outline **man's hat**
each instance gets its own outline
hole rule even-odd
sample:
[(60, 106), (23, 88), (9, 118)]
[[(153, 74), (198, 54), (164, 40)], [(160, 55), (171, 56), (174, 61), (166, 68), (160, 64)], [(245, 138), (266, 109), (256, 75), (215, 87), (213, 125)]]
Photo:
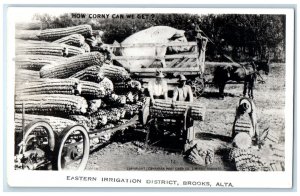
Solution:
[(180, 76), (179, 74), (179, 80), (177, 81), (186, 81), (187, 80), (185, 76), (181, 74)]
[(164, 78), (164, 76), (162, 72), (161, 71), (157, 71), (156, 76), (158, 78)]

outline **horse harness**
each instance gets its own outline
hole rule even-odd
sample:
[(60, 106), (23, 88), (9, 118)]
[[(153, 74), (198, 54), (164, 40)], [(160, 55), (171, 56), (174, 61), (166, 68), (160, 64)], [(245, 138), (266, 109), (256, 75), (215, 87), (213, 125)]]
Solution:
[(261, 82), (265, 82), (261, 75), (260, 75), (258, 70), (257, 72), (257, 66), (253, 61), (251, 64), (254, 71), (252, 72), (247, 69), (244, 65), (240, 64), (239, 64), (244, 70), (246, 76), (253, 75), (251, 74), (256, 74), (261, 78)]
[(240, 64), (244, 71), (246, 76), (251, 75), (257, 72), (256, 69), (256, 67), (254, 63), (252, 64), (251, 64), (254, 71), (252, 72), (248, 69), (242, 64)]

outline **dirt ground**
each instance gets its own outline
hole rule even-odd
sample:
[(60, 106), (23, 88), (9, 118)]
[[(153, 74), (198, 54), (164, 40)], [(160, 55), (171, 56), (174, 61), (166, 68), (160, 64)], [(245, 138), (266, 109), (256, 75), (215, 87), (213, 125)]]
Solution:
[[(241, 95), (243, 88), (243, 84), (228, 84), (225, 88), (226, 96), (223, 101), (217, 98), (217, 89), (212, 86), (207, 86), (205, 92), (202, 97), (196, 101), (206, 105), (206, 114), (204, 122), (195, 122), (196, 136), (199, 141), (209, 143), (215, 147), (216, 151), (214, 163), (207, 167), (202, 167), (187, 162), (182, 152), (183, 142), (171, 136), (166, 137), (159, 142), (146, 149), (143, 143), (146, 137), (146, 133), (133, 130), (130, 130), (114, 137), (112, 142), (95, 150), (90, 155), (86, 170), (157, 170), (225, 170), (227, 171), (234, 170), (233, 166), (227, 161), (228, 150), (231, 145), (230, 136), (235, 113), (235, 108)], [(267, 83), (263, 84), (256, 84), (254, 91), (254, 101), (258, 110), (258, 121), (259, 131), (268, 128), (280, 135), (280, 142), (284, 144), (285, 123), (284, 118), (285, 96), (285, 64), (277, 64), (273, 63), (270, 68), (270, 72), (268, 76), (262, 75)], [(211, 80), (212, 63), (207, 63), (206, 74), (207, 79)]]

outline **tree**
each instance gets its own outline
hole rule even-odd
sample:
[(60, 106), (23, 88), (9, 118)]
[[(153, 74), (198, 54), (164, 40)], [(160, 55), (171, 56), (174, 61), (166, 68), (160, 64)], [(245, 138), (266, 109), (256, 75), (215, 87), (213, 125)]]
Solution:
[(90, 24), (93, 29), (106, 31), (103, 40), (105, 42), (111, 44), (115, 41), (121, 42), (126, 38), (134, 33), (152, 26), (163, 25), (169, 26), (186, 31), (186, 36), (189, 41), (195, 40), (189, 33), (192, 29), (190, 23), (198, 23), (203, 31), (213, 42), (208, 44), (207, 53), (207, 59), (213, 61), (220, 60), (218, 52), (221, 40), (224, 40), (227, 45), (227, 52), (231, 57), (237, 61), (246, 61), (256, 56), (261, 59), (265, 59), (270, 57), (276, 60), (285, 61), (285, 15), (247, 14), (210, 14), (206, 15), (186, 14), (156, 14), (152, 17), (141, 19), (136, 17), (130, 18), (101, 18), (95, 19), (87, 18), (72, 18), (70, 14), (64, 14), (55, 17), (48, 14), (41, 15), (37, 14), (33, 17), (42, 22), (44, 28), (58, 28), (83, 24)]

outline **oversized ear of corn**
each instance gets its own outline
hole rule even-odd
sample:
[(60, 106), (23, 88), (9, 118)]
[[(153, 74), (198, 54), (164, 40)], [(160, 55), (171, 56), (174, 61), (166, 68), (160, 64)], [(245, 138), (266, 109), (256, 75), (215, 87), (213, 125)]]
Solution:
[(118, 82), (128, 80), (130, 79), (130, 74), (122, 67), (109, 64), (104, 64), (101, 68), (100, 72), (103, 73), (104, 76), (108, 78), (112, 81), (114, 82)]
[(62, 116), (72, 114), (83, 114), (87, 112), (87, 108), (88, 106), (86, 100), (82, 97), (72, 95), (50, 94), (42, 94), (38, 95), (16, 96), (15, 101), (15, 112), (19, 113), (22, 112), (22, 104), (24, 103), (25, 112), (27, 113), (34, 114), (41, 114), (46, 115), (46, 114), (58, 116)]
[(15, 34), (15, 38), (17, 39), (26, 40), (39, 40), (38, 34), (39, 35), (41, 31), (39, 30), (16, 30)]
[(39, 71), (43, 66), (48, 65), (53, 63), (57, 63), (62, 62), (67, 59), (64, 57), (48, 55), (17, 55), (15, 59), (15, 64), (17, 68), (24, 69)]
[(277, 144), (272, 142), (272, 143), (265, 144), (260, 150), (262, 158), (268, 163), (271, 171), (284, 171), (285, 169), (285, 149), (284, 144)]
[[(45, 121), (49, 123), (53, 129), (54, 132), (59, 133), (61, 132), (68, 126), (76, 125), (77, 123), (74, 121), (67, 119), (58, 117), (41, 115), (25, 114), (25, 125), (29, 124), (30, 122), (38, 120), (43, 121)], [(22, 132), (22, 114), (15, 113), (15, 120), (14, 118), (15, 126), (15, 131), (18, 132)]]
[(57, 94), (74, 95), (78, 95), (82, 92), (81, 91), (79, 83), (79, 80), (74, 78), (69, 78), (67, 79), (44, 79), (37, 81), (33, 82), (29, 82), (19, 86), (16, 86), (16, 94), (19, 95), (29, 95), (48, 94)]
[(178, 116), (183, 116), (185, 112), (187, 107), (191, 107), (191, 116), (194, 120), (198, 120), (202, 121), (204, 120), (205, 112), (205, 107), (199, 103), (195, 103), (185, 102), (178, 101), (174, 102), (174, 107), (172, 107), (172, 102), (167, 100), (155, 100), (155, 103), (150, 108), (150, 115), (154, 117), (170, 118)]
[(269, 166), (256, 152), (249, 148), (250, 149), (245, 149), (233, 148), (230, 153), (230, 156), (234, 163), (237, 171), (268, 171), (270, 170)]
[(101, 70), (101, 66), (97, 65), (95, 65), (86, 68), (76, 73), (69, 77), (72, 78), (78, 78), (80, 80), (95, 82), (99, 83), (102, 79), (100, 72)]
[(78, 47), (68, 45), (64, 44), (54, 43), (45, 42), (41, 41), (42, 42), (35, 42), (21, 43), (16, 45), (16, 55), (44, 55), (63, 56), (68, 57), (75, 56), (80, 54), (84, 54), (85, 52), (84, 50)]
[(83, 46), (85, 42), (85, 38), (82, 35), (78, 34), (74, 34), (67, 36), (54, 41), (53, 43), (61, 43), (73, 46), (79, 47)]
[(32, 22), (20, 22), (15, 24), (15, 29), (18, 30), (41, 30), (42, 28), (42, 23), (39, 21), (34, 21)]
[(91, 120), (89, 118), (82, 115), (70, 115), (68, 118), (73, 121), (74, 121), (78, 124), (83, 125), (88, 131), (92, 125)]
[(42, 78), (67, 78), (80, 71), (90, 66), (95, 65), (102, 65), (103, 61), (104, 61), (104, 57), (101, 53), (97, 52), (90, 52), (92, 53), (87, 53), (68, 58), (68, 61), (66, 61), (49, 65), (44, 66), (40, 71), (40, 74)]
[(253, 129), (253, 127), (251, 123), (252, 122), (242, 119), (238, 119), (235, 124), (234, 128), (236, 133), (241, 132), (249, 133), (254, 131), (252, 131)]
[(105, 87), (100, 84), (92, 82), (86, 81), (82, 81), (80, 82), (81, 92), (81, 96), (82, 96), (88, 99), (97, 99), (102, 98), (108, 95), (108, 91), (105, 88)]
[(42, 40), (53, 41), (70, 35), (75, 34), (80, 34), (84, 36), (84, 37), (88, 37), (92, 35), (92, 27), (89, 25), (80, 25), (76, 26), (63, 28), (50, 29), (42, 30), (39, 36), (40, 39)]
[(71, 76), (72, 77), (77, 78), (81, 80), (84, 80), (96, 82), (100, 82), (101, 80), (100, 74), (101, 75), (102, 73), (102, 76), (106, 77), (112, 81), (113, 83), (118, 82), (120, 86), (121, 85), (125, 85), (123, 82), (130, 79), (130, 76), (128, 72), (122, 67), (111, 65), (105, 64), (102, 66), (97, 66), (95, 65), (87, 68)]

